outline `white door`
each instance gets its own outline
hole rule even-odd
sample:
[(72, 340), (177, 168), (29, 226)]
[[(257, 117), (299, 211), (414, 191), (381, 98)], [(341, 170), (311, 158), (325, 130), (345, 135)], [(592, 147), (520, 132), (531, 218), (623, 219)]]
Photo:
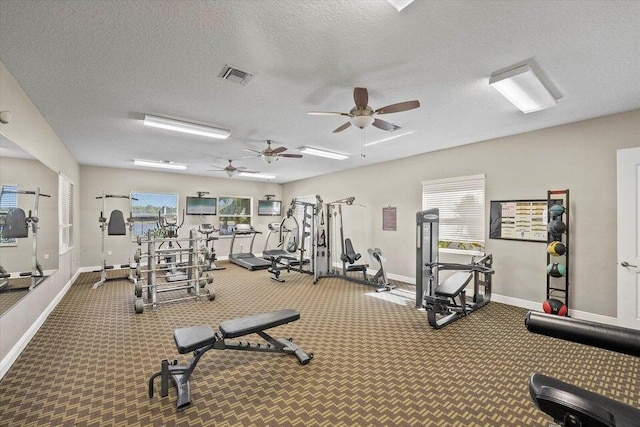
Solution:
[(618, 245), (617, 252), (618, 260), (617, 281), (618, 293), (617, 316), (619, 325), (640, 330), (640, 213), (640, 148), (617, 150), (617, 238)]

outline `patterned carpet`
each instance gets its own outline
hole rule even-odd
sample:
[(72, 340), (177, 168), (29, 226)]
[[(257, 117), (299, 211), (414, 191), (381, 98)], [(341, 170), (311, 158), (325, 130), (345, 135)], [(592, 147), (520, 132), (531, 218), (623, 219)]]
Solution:
[[(428, 326), (424, 312), (413, 309), (413, 296), (405, 291), (376, 294), (372, 288), (336, 279), (323, 279), (314, 287), (311, 276), (283, 272), (286, 283), (273, 282), (266, 271), (251, 272), (225, 262), (226, 270), (214, 272), (215, 301), (186, 301), (163, 305), (157, 310), (133, 314), (133, 285), (125, 280), (109, 282), (97, 290), (90, 289), (99, 276), (95, 273), (83, 273), (0, 383), (0, 426), (225, 426), (229, 425), (312, 426), (346, 425), (547, 426), (550, 420), (535, 408), (528, 395), (528, 377), (534, 372), (542, 372), (640, 408), (640, 359), (527, 333), (523, 323), (525, 310), (495, 303), (437, 332)], [(293, 356), (236, 351), (210, 351), (204, 355), (192, 377), (192, 407), (176, 413), (174, 388), (167, 398), (147, 398), (147, 379), (159, 369), (163, 357), (185, 362), (189, 357), (177, 353), (171, 332), (176, 328), (209, 323), (215, 330), (222, 320), (290, 307), (301, 311), (301, 320), (270, 330), (275, 337), (290, 337), (306, 351), (316, 354), (312, 362), (302, 367)]]

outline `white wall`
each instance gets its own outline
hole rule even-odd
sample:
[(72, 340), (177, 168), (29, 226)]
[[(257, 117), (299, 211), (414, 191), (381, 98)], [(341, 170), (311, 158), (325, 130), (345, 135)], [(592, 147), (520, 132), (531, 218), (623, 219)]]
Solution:
[[(87, 166), (80, 166), (80, 179), (82, 183), (81, 202), (81, 266), (100, 266), (102, 261), (101, 244), (101, 235), (98, 219), (102, 206), (102, 201), (95, 198), (104, 192), (108, 194), (129, 195), (131, 191), (157, 193), (174, 193), (179, 195), (179, 211), (185, 207), (186, 196), (197, 196), (197, 191), (209, 191), (208, 197), (218, 197), (219, 195), (252, 197), (254, 215), (252, 222), (255, 228), (264, 234), (256, 236), (254, 253), (262, 252), (269, 222), (280, 221), (278, 217), (257, 216), (257, 201), (269, 194), (275, 195), (275, 199), (280, 199), (282, 185), (259, 181), (251, 181), (235, 178), (218, 178), (177, 174), (156, 171), (128, 170)], [(111, 251), (112, 255), (107, 257), (107, 265), (128, 263), (130, 247), (128, 238), (123, 236), (105, 236), (105, 249)], [(107, 211), (104, 215), (108, 218), (113, 209), (121, 209), (126, 217), (129, 213), (129, 202), (125, 199), (107, 199)], [(197, 228), (200, 223), (200, 216), (186, 215), (184, 224), (179, 231), (179, 237), (188, 237), (190, 228)], [(214, 243), (218, 258), (227, 256), (229, 252), (230, 238), (223, 238)], [(234, 251), (239, 252), (240, 243), (247, 252), (250, 241), (244, 239), (237, 241)], [(212, 223), (218, 229), (218, 216), (206, 216), (207, 221)]]
[[(74, 198), (78, 201), (79, 193), (79, 165), (45, 120), (14, 78), (0, 61), (0, 111), (10, 110), (12, 114), (11, 122), (7, 124), (0, 124), (0, 131), (12, 142), (33, 156), (56, 173), (62, 173), (75, 183)], [(77, 269), (76, 262), (80, 247), (76, 247), (65, 254), (60, 255), (58, 261), (58, 271), (33, 290), (0, 317), (0, 378), (12, 360), (7, 360), (16, 357), (14, 346), (20, 345), (22, 337), (34, 330), (32, 327), (43, 320), (40, 316), (47, 312), (47, 308), (69, 281)], [(75, 203), (73, 215), (75, 225), (79, 225), (79, 206)], [(76, 230), (74, 237), (76, 243), (78, 235)]]
[[(387, 269), (389, 273), (415, 278), (415, 213), (421, 209), (421, 182), (426, 180), (486, 173), (486, 224), (489, 220), (489, 201), (515, 199), (545, 199), (548, 189), (569, 189), (571, 198), (571, 269), (569, 278), (571, 287), (571, 308), (607, 316), (616, 316), (616, 149), (638, 146), (640, 142), (640, 109), (629, 112), (449, 149), (329, 175), (285, 184), (283, 197), (287, 200), (298, 195), (319, 194), (326, 202), (351, 195), (367, 208), (355, 206), (343, 208), (345, 237), (351, 237), (358, 252), (365, 253), (368, 247), (380, 247), (388, 258)], [(542, 243), (488, 239), (489, 230), (487, 225), (486, 251), (494, 254), (494, 294), (531, 301), (544, 301), (546, 289), (546, 245)], [(398, 219), (397, 231), (382, 231), (382, 207), (397, 206)]]

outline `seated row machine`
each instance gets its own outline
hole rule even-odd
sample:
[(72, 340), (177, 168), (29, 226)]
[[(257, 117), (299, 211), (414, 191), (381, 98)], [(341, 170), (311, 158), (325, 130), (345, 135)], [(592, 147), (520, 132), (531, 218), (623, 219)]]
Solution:
[[(539, 373), (534, 373), (530, 379), (529, 389), (532, 400), (538, 408), (553, 418), (555, 422), (562, 426), (605, 427), (640, 426), (640, 409), (628, 405)], [(525, 319), (526, 328), (531, 332), (601, 348), (633, 356), (640, 357), (640, 331), (537, 312), (529, 312)]]
[[(488, 254), (477, 261), (472, 260), (470, 264), (446, 263), (437, 262), (425, 264), (429, 272), (429, 287), (425, 293), (423, 306), (427, 312), (428, 323), (435, 329), (439, 329), (481, 308), (490, 302), (491, 294), (491, 278), (494, 271), (492, 267), (492, 255)], [(455, 270), (456, 272), (433, 288), (435, 281), (436, 271)], [(473, 279), (474, 295), (467, 299), (466, 288)]]
[[(297, 310), (288, 309), (278, 311), (258, 314), (226, 321), (219, 324), (219, 332), (214, 331), (207, 325), (203, 325), (178, 329), (174, 330), (174, 337), (178, 352), (182, 355), (193, 351), (193, 357), (187, 365), (178, 365), (176, 359), (171, 363), (166, 359), (161, 362), (161, 370), (150, 377), (148, 385), (150, 399), (154, 394), (154, 381), (157, 377), (161, 378), (160, 396), (164, 397), (168, 396), (169, 378), (176, 388), (178, 397), (176, 407), (178, 411), (185, 409), (191, 405), (190, 386), (189, 380), (198, 362), (204, 353), (211, 349), (218, 350), (230, 349), (235, 350), (282, 353), (295, 355), (301, 365), (306, 365), (313, 359), (313, 353), (306, 353), (289, 339), (276, 339), (267, 334), (265, 330), (298, 320), (301, 316)], [(225, 341), (229, 339), (237, 338), (254, 333), (266, 340), (267, 344), (254, 344), (240, 341), (236, 343)]]

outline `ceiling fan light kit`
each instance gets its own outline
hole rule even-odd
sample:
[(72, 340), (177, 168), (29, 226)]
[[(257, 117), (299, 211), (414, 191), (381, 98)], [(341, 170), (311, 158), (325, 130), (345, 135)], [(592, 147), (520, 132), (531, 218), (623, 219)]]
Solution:
[(547, 88), (535, 73), (528, 63), (498, 74), (492, 75), (489, 80), (489, 84), (525, 114), (550, 108), (557, 105), (557, 101)]
[(157, 161), (143, 160), (135, 159), (133, 162), (134, 165), (138, 166), (159, 168), (168, 169), (180, 170), (184, 170), (188, 167), (183, 164), (179, 164), (169, 161)]
[(143, 124), (147, 126), (159, 128), (208, 137), (218, 139), (225, 139), (229, 137), (231, 133), (229, 130), (225, 129), (177, 120), (168, 118), (145, 114)]
[(310, 147), (301, 147), (299, 151), (302, 153), (316, 156), (339, 160), (343, 160), (349, 158), (349, 156), (344, 154), (334, 152)]

